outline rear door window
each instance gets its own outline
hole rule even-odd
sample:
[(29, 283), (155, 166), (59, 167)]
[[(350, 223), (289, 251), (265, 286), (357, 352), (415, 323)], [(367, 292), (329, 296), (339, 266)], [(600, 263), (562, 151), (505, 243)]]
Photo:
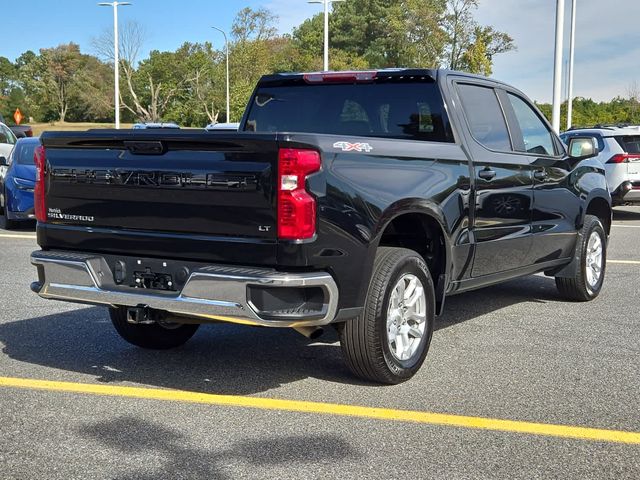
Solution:
[(512, 147), (504, 115), (494, 89), (489, 87), (467, 84), (458, 84), (458, 88), (464, 110), (471, 133), (476, 140), (484, 146), (492, 150), (503, 151), (511, 151)]
[(446, 115), (438, 86), (432, 82), (406, 82), (390, 81), (383, 83), (334, 84), (318, 84), (294, 83), (277, 86), (264, 86), (259, 89), (250, 105), (244, 130), (258, 132), (295, 132), (363, 136), (443, 142), (452, 142), (453, 138)]

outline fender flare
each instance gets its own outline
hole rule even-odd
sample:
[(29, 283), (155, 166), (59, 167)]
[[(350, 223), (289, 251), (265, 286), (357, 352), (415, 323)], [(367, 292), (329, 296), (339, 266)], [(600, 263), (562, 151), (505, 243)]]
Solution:
[[(608, 190), (597, 188), (590, 191), (585, 201), (581, 210), (578, 224), (576, 226), (578, 232), (576, 244), (571, 262), (556, 272), (551, 271), (546, 275), (565, 278), (573, 278), (580, 267), (580, 259), (577, 254), (578, 252), (578, 246), (583, 241), (582, 228), (584, 224), (584, 220), (587, 214), (587, 210), (592, 201), (596, 199), (601, 199), (607, 202), (611, 216), (612, 214), (611, 197)], [(605, 226), (605, 232), (607, 227)]]
[(374, 229), (374, 235), (370, 245), (374, 252), (378, 249), (383, 233), (393, 220), (403, 215), (410, 214), (417, 214), (424, 215), (435, 221), (441, 230), (444, 245), (444, 272), (435, 280), (436, 315), (440, 315), (443, 309), (450, 278), (452, 253), (451, 237), (451, 233), (443, 213), (439, 206), (433, 202), (427, 200), (416, 198), (409, 198), (397, 201), (388, 206), (382, 213)]

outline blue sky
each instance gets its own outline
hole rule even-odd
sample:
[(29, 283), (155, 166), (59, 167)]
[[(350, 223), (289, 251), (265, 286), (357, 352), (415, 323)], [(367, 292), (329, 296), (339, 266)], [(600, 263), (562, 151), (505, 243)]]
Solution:
[[(640, 0), (578, 0), (575, 95), (607, 100), (617, 95), (626, 95), (630, 82), (640, 81), (640, 30), (637, 24), (640, 17)], [(134, 5), (120, 8), (121, 23), (133, 19), (143, 25), (148, 35), (145, 50), (174, 50), (185, 41), (197, 42), (212, 41), (218, 48), (222, 43), (221, 35), (208, 27), (212, 25), (228, 30), (237, 11), (246, 6), (270, 8), (279, 18), (280, 32), (290, 32), (291, 28), (321, 9), (321, 5), (310, 5), (304, 0), (173, 0), (130, 0)], [(519, 51), (497, 56), (494, 60), (494, 77), (513, 84), (537, 100), (550, 101), (552, 85), (555, 0), (482, 0), (476, 16), (478, 20), (511, 34), (516, 42)], [(28, 4), (26, 15), (7, 15), (8, 7), (3, 8), (3, 39), (0, 43), (0, 55), (13, 59), (28, 49), (35, 50), (72, 41), (79, 44), (84, 52), (92, 53), (91, 40), (113, 26), (110, 8), (97, 6), (97, 0), (30, 0), (11, 4), (16, 7), (22, 3)], [(566, 0), (568, 22), (570, 0)]]

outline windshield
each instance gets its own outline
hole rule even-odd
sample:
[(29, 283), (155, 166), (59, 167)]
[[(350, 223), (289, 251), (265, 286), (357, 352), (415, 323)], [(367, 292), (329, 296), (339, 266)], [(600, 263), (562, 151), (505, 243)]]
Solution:
[(266, 132), (296, 132), (366, 136), (446, 142), (454, 141), (446, 118), (440, 93), (436, 84), (423, 82), (407, 83), (392, 83), (348, 84), (323, 84), (317, 85), (301, 84), (259, 88), (251, 104), (245, 127), (245, 131)]
[(19, 142), (15, 147), (13, 154), (14, 161), (22, 165), (34, 165), (34, 149), (40, 144), (37, 142)]

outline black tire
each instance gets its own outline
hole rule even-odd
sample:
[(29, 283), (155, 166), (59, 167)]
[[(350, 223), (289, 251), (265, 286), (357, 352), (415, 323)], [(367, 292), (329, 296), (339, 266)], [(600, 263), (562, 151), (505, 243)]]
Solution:
[(0, 212), (2, 215), (2, 227), (6, 230), (12, 230), (17, 228), (18, 224), (17, 222), (8, 218), (6, 205), (7, 201), (7, 197), (6, 190), (4, 190), (3, 197), (3, 202), (0, 203)]
[[(425, 359), (429, 348), (433, 331), (435, 315), (435, 296), (433, 282), (427, 266), (421, 256), (414, 251), (402, 248), (380, 247), (377, 251), (363, 313), (356, 318), (347, 321), (339, 327), (339, 334), (342, 351), (347, 365), (354, 374), (364, 379), (386, 384), (397, 384), (408, 380), (418, 371)], [(387, 319), (391, 294), (396, 286), (408, 273), (416, 277), (421, 281), (425, 296), (425, 321), (424, 332), (413, 355), (408, 360), (401, 360), (391, 351), (387, 330)]]
[[(607, 237), (601, 222), (596, 216), (586, 214), (583, 226), (581, 230), (574, 257), (577, 261), (576, 271), (573, 277), (555, 277), (556, 285), (562, 297), (572, 301), (579, 301), (583, 302), (595, 299), (599, 294), (602, 288), (604, 282), (606, 267)], [(589, 284), (587, 272), (588, 248), (589, 241), (592, 235), (599, 235), (602, 247), (601, 268), (599, 277), (593, 285)]]
[(199, 326), (198, 324), (186, 324), (176, 325), (171, 328), (167, 328), (158, 323), (148, 324), (132, 324), (127, 321), (126, 308), (122, 307), (109, 308), (109, 313), (113, 324), (116, 330), (121, 337), (128, 342), (136, 346), (147, 349), (164, 350), (179, 347), (188, 341), (196, 332)]

